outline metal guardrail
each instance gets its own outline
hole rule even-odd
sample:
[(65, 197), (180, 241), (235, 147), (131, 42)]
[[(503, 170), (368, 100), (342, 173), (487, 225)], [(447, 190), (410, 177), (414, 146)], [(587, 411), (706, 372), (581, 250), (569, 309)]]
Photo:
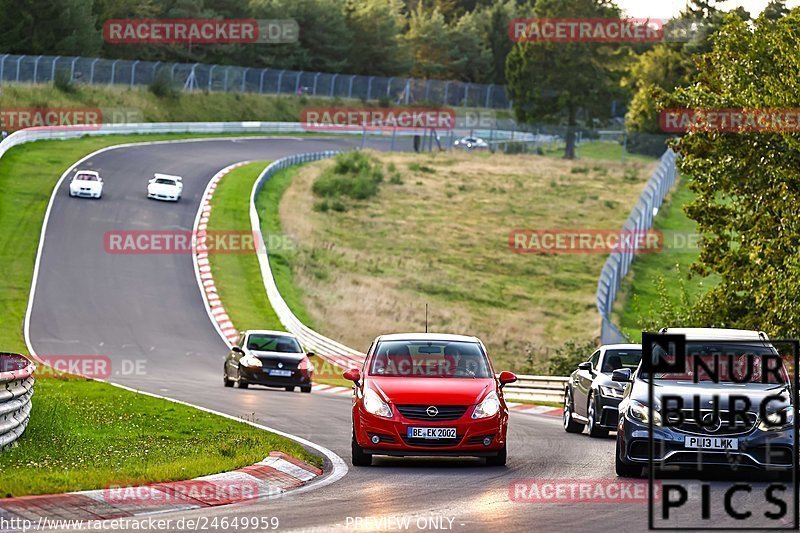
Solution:
[(281, 295), (273, 277), (268, 256), (269, 251), (264, 242), (261, 232), (261, 222), (256, 206), (256, 198), (268, 180), (279, 171), (294, 165), (334, 157), (339, 151), (324, 151), (311, 153), (299, 154), (279, 159), (270, 164), (258, 177), (251, 191), (250, 202), (250, 213), (251, 229), (256, 240), (256, 249), (261, 249), (267, 252), (257, 254), (264, 284), (270, 303), (283, 326), (291, 333), (297, 336), (303, 345), (327, 361), (346, 368), (362, 365), (365, 355), (361, 352), (357, 351), (320, 334), (303, 324), (290, 309)]
[(35, 365), (22, 355), (2, 352), (0, 356), (0, 395), (0, 450), (12, 445), (24, 432), (29, 421), (32, 404), (31, 400), (33, 393)]
[(59, 126), (28, 128), (13, 132), (0, 142), (0, 158), (11, 147), (38, 140), (60, 140), (80, 138), (84, 136), (139, 134), (187, 133), (208, 134), (241, 133), (265, 134), (278, 133), (296, 134), (305, 132), (300, 123), (284, 122), (271, 122), (243, 121), (237, 122), (136, 123), (109, 124), (85, 126)]
[(302, 95), (319, 97), (376, 100), (383, 98), (404, 103), (419, 102), (435, 105), (493, 108), (509, 108), (511, 104), (507, 96), (505, 86), (442, 80), (429, 80), (401, 77), (389, 77), (313, 72), (194, 63), (173, 63), (153, 61), (57, 56), (0, 54), (0, 82), (29, 83), (46, 83), (54, 80), (58, 72), (67, 72), (72, 82), (101, 85), (150, 85), (159, 70), (166, 69), (174, 82), (187, 90), (198, 90), (285, 95)]
[(525, 400), (535, 402), (550, 402), (559, 403), (563, 402), (565, 388), (569, 378), (565, 377), (525, 375), (518, 375), (518, 381), (504, 387), (505, 397), (514, 400)]
[[(634, 246), (632, 249), (616, 250), (609, 255), (601, 271), (596, 292), (596, 304), (601, 317), (601, 344), (607, 344), (629, 341), (616, 325), (611, 322), (610, 318), (621, 282), (627, 274), (636, 255), (636, 250)], [(651, 229), (655, 215), (675, 182), (677, 172), (676, 168), (677, 154), (669, 148), (662, 156), (659, 166), (649, 180), (637, 203), (623, 226), (622, 231), (641, 233)]]

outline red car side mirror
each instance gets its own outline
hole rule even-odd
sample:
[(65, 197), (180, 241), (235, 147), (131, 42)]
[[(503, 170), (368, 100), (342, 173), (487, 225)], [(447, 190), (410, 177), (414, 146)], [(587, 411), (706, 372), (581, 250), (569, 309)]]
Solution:
[(343, 373), (343, 377), (348, 380), (352, 381), (357, 384), (358, 384), (361, 378), (360, 370), (356, 368), (351, 368)]
[(499, 376), (499, 380), (501, 387), (510, 383), (516, 382), (518, 378), (514, 373), (507, 371), (502, 371)]

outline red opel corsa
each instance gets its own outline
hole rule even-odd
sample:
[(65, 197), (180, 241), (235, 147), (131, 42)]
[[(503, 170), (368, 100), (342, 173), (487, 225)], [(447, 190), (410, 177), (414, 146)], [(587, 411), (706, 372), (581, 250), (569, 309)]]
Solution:
[(483, 343), (475, 337), (455, 335), (422, 333), (384, 335), (377, 338), (370, 347), (362, 370), (352, 368), (343, 374), (345, 378), (355, 383), (353, 416), (352, 463), (357, 466), (371, 466), (373, 455), (408, 456), (462, 456), (485, 457), (488, 465), (498, 466), (506, 463), (507, 452), (506, 441), (508, 410), (503, 398), (502, 387), (517, 380), (512, 372), (502, 372), (496, 379)]

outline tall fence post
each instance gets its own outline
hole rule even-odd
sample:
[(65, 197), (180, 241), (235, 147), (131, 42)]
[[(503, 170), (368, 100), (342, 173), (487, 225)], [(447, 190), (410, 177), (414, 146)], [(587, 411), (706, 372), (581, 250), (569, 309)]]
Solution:
[(4, 67), (5, 61), (9, 54), (3, 54), (1, 59), (0, 60), (0, 84), (2, 83), (3, 79)]
[(135, 79), (135, 69), (140, 60), (135, 60), (137, 61), (134, 61), (131, 67), (130, 84), (131, 89), (134, 85)]
[(23, 55), (18, 57), (17, 61), (16, 72), (16, 82), (19, 83), (20, 79), (20, 68), (22, 59), (26, 57), (27, 56)]
[(119, 60), (117, 59), (112, 62), (111, 73), (110, 79), (109, 81), (109, 85), (113, 85), (115, 77), (116, 68), (116, 64), (117, 64)]
[[(55, 56), (52, 63), (51, 68), (51, 81), (55, 82), (56, 66), (56, 65), (61, 56)], [(0, 80), (2, 77), (1, 72), (0, 74)]]
[(99, 58), (97, 58), (92, 61), (90, 69), (90, 76), (89, 83), (92, 84), (94, 83), (94, 78), (95, 66)]
[(277, 94), (280, 95), (282, 90), (282, 78), (285, 72), (285, 69), (280, 71), (278, 75), (277, 86)]
[(37, 81), (38, 71), (38, 65), (43, 55), (39, 55), (34, 61), (33, 80), (34, 85)]

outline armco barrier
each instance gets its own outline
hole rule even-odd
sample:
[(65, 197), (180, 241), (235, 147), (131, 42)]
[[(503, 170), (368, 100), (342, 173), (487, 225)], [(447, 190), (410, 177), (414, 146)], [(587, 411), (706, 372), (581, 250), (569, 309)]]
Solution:
[(344, 367), (360, 366), (363, 362), (365, 354), (341, 344), (314, 331), (303, 324), (294, 314), (281, 296), (272, 274), (268, 255), (269, 251), (264, 242), (261, 233), (261, 223), (256, 206), (256, 200), (265, 183), (277, 172), (293, 165), (329, 158), (337, 155), (337, 150), (311, 153), (299, 154), (279, 159), (272, 163), (260, 174), (251, 191), (250, 202), (250, 214), (251, 228), (256, 238), (256, 249), (262, 249), (267, 252), (258, 254), (263, 283), (270, 302), (280, 321), (287, 330), (296, 336), (305, 347), (313, 351), (326, 360)]
[[(628, 273), (636, 254), (635, 249), (615, 251), (610, 254), (602, 268), (597, 287), (596, 302), (601, 318), (601, 344), (629, 342), (626, 336), (611, 322), (610, 318), (621, 282)], [(651, 177), (628, 219), (623, 226), (622, 231), (642, 233), (651, 229), (655, 215), (675, 181), (677, 173), (676, 164), (678, 155), (669, 148), (662, 156), (659, 166)]]
[(553, 402), (560, 403), (563, 401), (565, 388), (569, 378), (565, 377), (547, 376), (518, 375), (518, 381), (504, 387), (505, 397), (509, 399), (522, 400), (537, 402)]
[(22, 355), (2, 352), (0, 356), (0, 395), (0, 450), (14, 443), (22, 434), (26, 428), (29, 420), (32, 406), (31, 399), (33, 393), (35, 365)]

